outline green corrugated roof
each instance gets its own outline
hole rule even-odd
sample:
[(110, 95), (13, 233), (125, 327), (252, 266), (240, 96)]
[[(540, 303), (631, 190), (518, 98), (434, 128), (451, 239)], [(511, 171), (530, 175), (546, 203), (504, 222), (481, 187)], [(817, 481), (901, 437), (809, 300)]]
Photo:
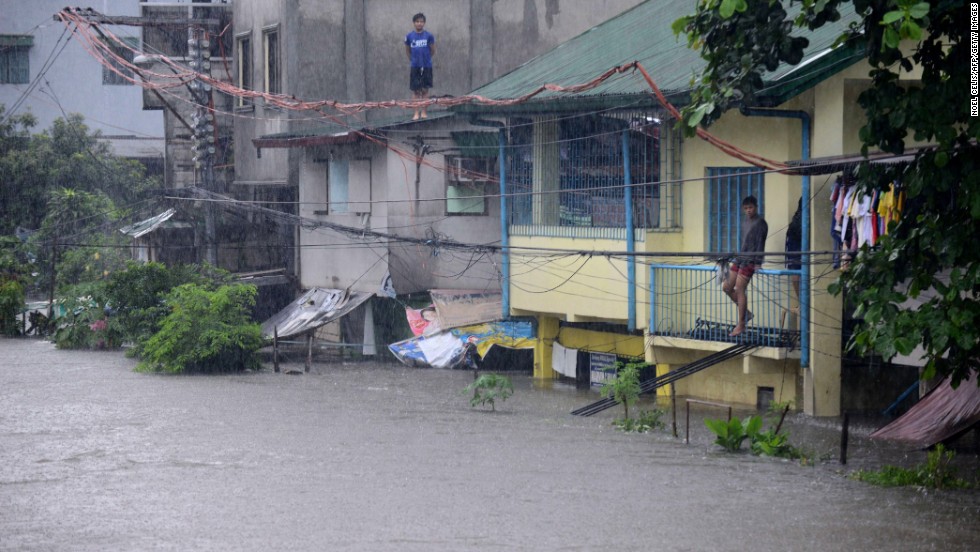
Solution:
[[(673, 35), (671, 24), (677, 19), (695, 12), (695, 2), (691, 0), (648, 0), (533, 59), (472, 93), (494, 99), (514, 98), (529, 93), (546, 82), (566, 86), (588, 82), (613, 67), (639, 61), (664, 93), (681, 104), (685, 102), (693, 74), (705, 65), (698, 52), (687, 47), (686, 38)], [(795, 67), (784, 64), (765, 76), (765, 81), (771, 84), (764, 96), (777, 105), (864, 57), (853, 49), (828, 50), (850, 22), (858, 19), (851, 4), (841, 6), (841, 19), (814, 32), (798, 31), (810, 40), (801, 64)], [(594, 89), (574, 95), (545, 91), (527, 105), (504, 108), (470, 104), (455, 109), (467, 112), (540, 111), (545, 101), (551, 109), (575, 109), (621, 105), (626, 102), (639, 100), (649, 105), (654, 101), (648, 97), (649, 86), (637, 71), (614, 77)]]

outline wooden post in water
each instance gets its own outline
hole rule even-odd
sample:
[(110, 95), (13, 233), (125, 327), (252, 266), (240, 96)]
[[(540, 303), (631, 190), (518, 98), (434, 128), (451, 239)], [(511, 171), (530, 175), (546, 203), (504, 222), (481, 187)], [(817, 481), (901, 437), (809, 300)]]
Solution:
[(305, 372), (309, 374), (312, 363), (313, 339), (313, 331), (307, 332), (307, 355), (305, 367)]
[(845, 410), (843, 417), (841, 437), (840, 464), (845, 465), (847, 461), (847, 453), (849, 433), (849, 413)]
[(673, 384), (670, 384), (670, 388), (672, 407), (672, 430), (674, 438), (678, 438), (677, 424), (676, 397), (675, 388)]
[(273, 346), (273, 351), (274, 369), (275, 373), (280, 373), (279, 358), (278, 328), (274, 325)]

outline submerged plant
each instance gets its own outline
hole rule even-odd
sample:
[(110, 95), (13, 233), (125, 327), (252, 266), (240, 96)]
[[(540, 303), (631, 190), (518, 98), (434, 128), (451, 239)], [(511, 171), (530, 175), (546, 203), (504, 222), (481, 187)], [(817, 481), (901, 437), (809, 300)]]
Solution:
[(639, 369), (643, 364), (630, 363), (623, 365), (617, 362), (616, 366), (617, 370), (616, 375), (613, 379), (604, 384), (601, 390), (602, 395), (606, 396), (623, 405), (624, 409), (624, 416), (623, 420), (630, 420), (629, 407), (637, 401), (641, 391), (641, 387), (639, 381)]
[(785, 458), (803, 458), (803, 454), (797, 448), (790, 444), (787, 435), (778, 433), (774, 430), (770, 430), (759, 432), (751, 436), (751, 450), (754, 454), (761, 455)]
[(625, 432), (630, 432), (645, 433), (655, 429), (659, 429), (665, 427), (664, 422), (660, 420), (664, 413), (664, 411), (657, 409), (646, 411), (640, 411), (636, 419), (627, 418), (614, 420), (613, 425), (619, 430)]
[(513, 394), (513, 387), (510, 378), (501, 375), (489, 373), (480, 375), (476, 380), (465, 388), (463, 392), (468, 393), (472, 392), (473, 396), (470, 401), (472, 407), (489, 404), (492, 411), (495, 411), (495, 401), (498, 399), (504, 401)]
[(944, 445), (940, 444), (927, 454), (927, 461), (925, 465), (920, 465), (910, 469), (887, 465), (878, 470), (859, 470), (850, 474), (850, 478), (872, 484), (886, 487), (903, 486), (919, 486), (937, 489), (950, 488), (967, 488), (971, 486), (969, 482), (958, 478), (949, 465), (956, 453), (946, 449)]
[(726, 421), (718, 419), (705, 419), (705, 424), (716, 436), (715, 444), (719, 445), (731, 452), (735, 452), (741, 449), (742, 444), (745, 440), (758, 433), (761, 427), (762, 419), (760, 416), (752, 416), (744, 419), (744, 421), (736, 418)]

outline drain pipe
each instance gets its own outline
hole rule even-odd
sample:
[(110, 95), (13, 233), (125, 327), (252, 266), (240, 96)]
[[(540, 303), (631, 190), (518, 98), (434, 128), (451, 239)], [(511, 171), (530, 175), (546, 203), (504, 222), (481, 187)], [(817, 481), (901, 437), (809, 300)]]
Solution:
[[(810, 176), (805, 174), (802, 178), (802, 194), (803, 200), (801, 248), (803, 252), (800, 285), (800, 319), (801, 341), (801, 367), (808, 368), (810, 363), (810, 305), (811, 301), (810, 292), (810, 255), (806, 252), (810, 251)], [(811, 120), (809, 115), (806, 111), (751, 108), (741, 108), (741, 113), (745, 116), (788, 118), (800, 119), (802, 126), (802, 160), (810, 160), (810, 134)]]
[(624, 171), (624, 192), (626, 236), (626, 243), (628, 255), (627, 264), (627, 273), (628, 287), (627, 292), (628, 330), (632, 333), (636, 328), (636, 262), (634, 254), (635, 248), (635, 233), (634, 228), (631, 173), (629, 147), (629, 130), (625, 129), (622, 133), (622, 147)]
[(500, 211), (501, 235), (501, 267), (502, 279), (501, 283), (502, 303), (502, 318), (507, 319), (510, 315), (510, 291), (509, 287), (510, 273), (508, 210), (506, 175), (506, 146), (507, 140), (505, 124), (503, 122), (483, 119), (474, 117), (469, 120), (471, 125), (498, 128), (498, 144)]

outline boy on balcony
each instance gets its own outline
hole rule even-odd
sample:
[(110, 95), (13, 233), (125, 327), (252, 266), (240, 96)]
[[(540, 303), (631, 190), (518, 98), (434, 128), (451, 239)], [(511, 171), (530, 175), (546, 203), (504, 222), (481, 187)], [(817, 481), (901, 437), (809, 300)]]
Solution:
[(740, 250), (740, 255), (736, 257), (731, 266), (728, 279), (723, 285), (723, 290), (737, 306), (738, 321), (729, 336), (736, 337), (743, 333), (747, 322), (751, 320), (753, 315), (747, 308), (746, 288), (756, 269), (763, 262), (763, 256), (756, 254), (764, 251), (769, 228), (763, 217), (758, 214), (758, 202), (754, 196), (747, 196), (742, 203), (742, 209), (745, 216), (742, 223), (741, 231), (743, 238)]

